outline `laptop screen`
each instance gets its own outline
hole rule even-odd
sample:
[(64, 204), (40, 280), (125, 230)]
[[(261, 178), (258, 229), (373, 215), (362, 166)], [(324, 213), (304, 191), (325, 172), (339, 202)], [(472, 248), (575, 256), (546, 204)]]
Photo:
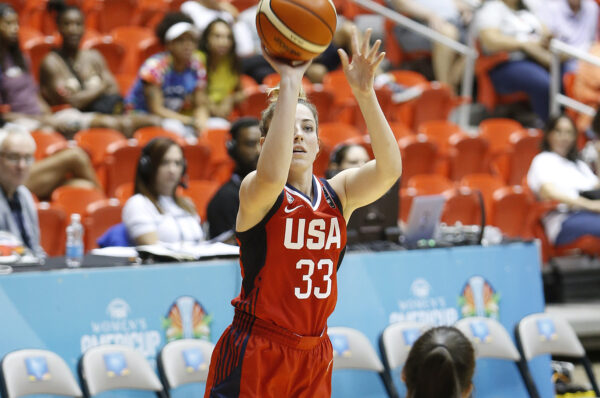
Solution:
[(418, 241), (424, 239), (430, 239), (434, 238), (437, 229), (439, 225), (446, 198), (442, 195), (429, 195), (425, 196), (418, 196), (413, 199), (404, 235), (404, 244), (408, 247), (412, 247), (416, 246)]

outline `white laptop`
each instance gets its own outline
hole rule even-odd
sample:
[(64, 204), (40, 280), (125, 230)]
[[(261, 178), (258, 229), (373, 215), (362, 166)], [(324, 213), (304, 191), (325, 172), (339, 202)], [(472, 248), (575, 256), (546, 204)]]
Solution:
[(425, 196), (418, 196), (413, 199), (407, 224), (404, 233), (404, 245), (409, 248), (414, 248), (418, 246), (418, 241), (425, 239), (433, 239), (440, 223), (441, 216), (446, 199), (443, 195), (429, 195)]

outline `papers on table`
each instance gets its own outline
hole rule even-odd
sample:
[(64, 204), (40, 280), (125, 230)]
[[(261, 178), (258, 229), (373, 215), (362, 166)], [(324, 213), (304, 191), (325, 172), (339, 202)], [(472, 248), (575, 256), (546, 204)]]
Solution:
[(110, 247), (92, 250), (91, 254), (96, 255), (102, 255), (116, 257), (145, 257), (152, 256), (160, 259), (178, 261), (190, 261), (215, 257), (232, 257), (239, 256), (239, 247), (219, 242), (213, 243), (204, 242), (199, 244), (181, 244), (163, 243), (151, 245), (146, 245), (134, 247)]

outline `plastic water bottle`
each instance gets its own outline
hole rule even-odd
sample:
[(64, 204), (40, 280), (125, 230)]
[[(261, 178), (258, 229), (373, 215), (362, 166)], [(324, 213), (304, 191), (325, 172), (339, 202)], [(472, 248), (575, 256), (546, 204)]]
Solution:
[(79, 214), (75, 213), (71, 215), (71, 221), (66, 230), (66, 262), (67, 266), (72, 268), (76, 267), (80, 267), (83, 259), (83, 228), (81, 222), (81, 218)]

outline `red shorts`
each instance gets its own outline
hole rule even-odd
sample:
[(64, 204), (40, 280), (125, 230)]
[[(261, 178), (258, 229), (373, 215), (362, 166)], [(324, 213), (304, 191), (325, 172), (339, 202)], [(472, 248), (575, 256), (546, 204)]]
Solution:
[(212, 355), (206, 389), (205, 398), (229, 398), (248, 397), (273, 398), (291, 397), (329, 398), (331, 394), (331, 381), (333, 358), (332, 346), (326, 332), (316, 337), (300, 336), (280, 327), (254, 317), (246, 313), (236, 310), (233, 322), (225, 331), (219, 340)]

